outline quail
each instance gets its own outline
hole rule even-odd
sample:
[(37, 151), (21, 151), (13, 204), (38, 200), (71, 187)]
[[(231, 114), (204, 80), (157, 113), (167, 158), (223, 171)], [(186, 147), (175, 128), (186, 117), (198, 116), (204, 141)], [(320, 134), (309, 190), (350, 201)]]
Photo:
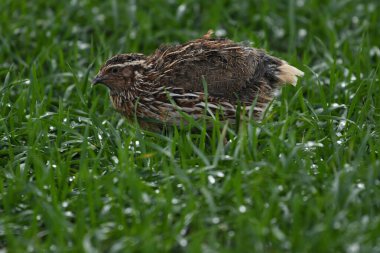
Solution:
[(298, 77), (303, 76), (303, 72), (289, 64), (285, 61), (267, 54), (264, 50), (255, 48), (223, 38), (212, 38), (210, 31), (202, 37), (180, 45), (163, 45), (150, 55), (137, 53), (119, 54), (108, 59), (100, 69), (92, 84), (102, 83), (109, 88), (111, 101), (115, 109), (131, 120), (136, 119), (144, 128), (155, 129), (161, 125), (179, 125), (184, 119), (184, 113), (196, 120), (218, 116), (221, 120), (235, 122), (250, 113), (255, 120), (260, 120), (267, 106), (272, 100), (279, 89), (286, 84), (296, 85)]

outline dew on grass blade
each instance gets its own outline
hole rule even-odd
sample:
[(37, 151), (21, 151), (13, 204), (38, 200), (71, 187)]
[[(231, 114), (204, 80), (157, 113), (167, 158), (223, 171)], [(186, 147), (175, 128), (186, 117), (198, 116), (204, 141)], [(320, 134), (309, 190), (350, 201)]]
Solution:
[(296, 2), (296, 6), (299, 7), (303, 7), (305, 4), (305, 0), (297, 0)]
[(65, 217), (71, 218), (75, 217), (74, 213), (71, 211), (65, 211), (64, 214)]
[(218, 217), (213, 217), (211, 220), (212, 223), (214, 224), (218, 224), (220, 222), (220, 218)]
[(247, 209), (244, 205), (240, 205), (239, 207), (239, 211), (240, 213), (244, 213), (248, 210)]
[(83, 50), (88, 49), (90, 48), (90, 44), (86, 43), (82, 41), (77, 41), (77, 45), (78, 49)]
[(222, 178), (226, 175), (224, 173), (220, 171), (216, 171), (215, 175), (218, 177)]
[(350, 253), (355, 253), (360, 252), (360, 244), (356, 242), (352, 243), (350, 243), (347, 247), (347, 252)]
[(229, 155), (222, 155), (221, 158), (221, 160), (226, 161), (234, 160), (233, 159), (233, 157)]
[(356, 187), (361, 190), (364, 190), (365, 188), (365, 184), (361, 182), (360, 182), (356, 184)]
[(180, 200), (179, 202), (179, 199), (175, 198), (174, 197), (171, 201), (172, 204), (175, 205), (179, 204)]
[(123, 213), (129, 215), (127, 214), (132, 214), (133, 213), (133, 209), (130, 207), (126, 208), (125, 208), (123, 212)]
[(304, 39), (307, 35), (307, 30), (303, 28), (302, 28), (298, 30), (298, 36), (300, 39)]
[(283, 28), (279, 27), (275, 27), (273, 28), (274, 34), (274, 36), (277, 38), (283, 38), (285, 35), (285, 30)]
[(220, 28), (215, 31), (215, 35), (218, 37), (221, 37), (226, 36), (227, 33), (225, 29), (221, 28)]
[(186, 4), (182, 4), (178, 6), (176, 15), (177, 19), (181, 19), (184, 14), (185, 14), (187, 7), (187, 5)]
[(144, 203), (149, 204), (151, 203), (151, 199), (149, 195), (148, 194), (144, 192), (143, 194), (142, 192), (142, 199)]
[(182, 247), (186, 247), (188, 245), (188, 241), (184, 238), (181, 238), (179, 241), (180, 246)]
[(211, 175), (209, 175), (208, 178), (208, 180), (210, 184), (214, 184), (216, 182), (215, 178)]
[(380, 57), (380, 51), (379, 47), (375, 46), (371, 48), (369, 52), (369, 55), (372, 57), (376, 57), (374, 56), (379, 57)]
[(299, 143), (295, 144), (298, 146), (302, 146), (304, 149), (304, 150), (308, 151), (312, 151), (316, 149), (316, 148), (320, 148), (324, 147), (323, 143), (318, 142), (314, 141), (308, 141), (305, 143)]

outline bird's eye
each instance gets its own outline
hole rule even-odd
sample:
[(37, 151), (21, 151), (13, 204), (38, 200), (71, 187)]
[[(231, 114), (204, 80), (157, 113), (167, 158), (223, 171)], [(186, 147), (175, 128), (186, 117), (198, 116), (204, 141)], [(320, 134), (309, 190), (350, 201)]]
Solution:
[(115, 67), (111, 69), (111, 72), (115, 74), (116, 73), (118, 73), (119, 69)]

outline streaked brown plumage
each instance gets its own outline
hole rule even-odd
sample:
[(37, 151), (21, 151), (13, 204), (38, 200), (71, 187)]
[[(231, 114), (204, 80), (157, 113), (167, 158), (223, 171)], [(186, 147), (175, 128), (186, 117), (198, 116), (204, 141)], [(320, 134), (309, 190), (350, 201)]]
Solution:
[[(302, 76), (303, 72), (281, 60), (267, 54), (263, 50), (257, 49), (226, 39), (212, 39), (209, 33), (202, 37), (181, 45), (165, 46), (161, 47), (151, 55), (147, 56), (140, 54), (120, 54), (109, 59), (101, 68), (93, 83), (102, 83), (110, 89), (110, 97), (115, 108), (128, 118), (132, 119), (136, 117), (141, 124), (148, 128), (154, 128), (158, 125), (148, 123), (153, 121), (171, 125), (178, 125), (182, 118), (180, 111), (184, 112), (196, 119), (214, 115), (218, 113), (222, 120), (236, 120), (236, 113), (237, 109), (248, 112), (252, 106), (254, 118), (259, 119), (269, 102), (273, 99), (276, 90), (286, 83), (295, 85), (297, 81), (297, 76)], [(204, 88), (205, 84), (207, 89), (207, 96)]]

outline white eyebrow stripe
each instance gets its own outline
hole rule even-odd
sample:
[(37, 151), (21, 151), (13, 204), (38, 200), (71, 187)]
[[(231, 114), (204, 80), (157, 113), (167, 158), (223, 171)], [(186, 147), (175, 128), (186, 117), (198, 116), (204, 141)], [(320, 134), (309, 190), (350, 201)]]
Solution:
[(122, 67), (120, 68), (124, 67), (129, 66), (134, 66), (143, 64), (146, 61), (142, 60), (138, 60), (136, 61), (128, 62), (121, 64), (117, 64), (109, 65), (108, 68), (115, 67)]

